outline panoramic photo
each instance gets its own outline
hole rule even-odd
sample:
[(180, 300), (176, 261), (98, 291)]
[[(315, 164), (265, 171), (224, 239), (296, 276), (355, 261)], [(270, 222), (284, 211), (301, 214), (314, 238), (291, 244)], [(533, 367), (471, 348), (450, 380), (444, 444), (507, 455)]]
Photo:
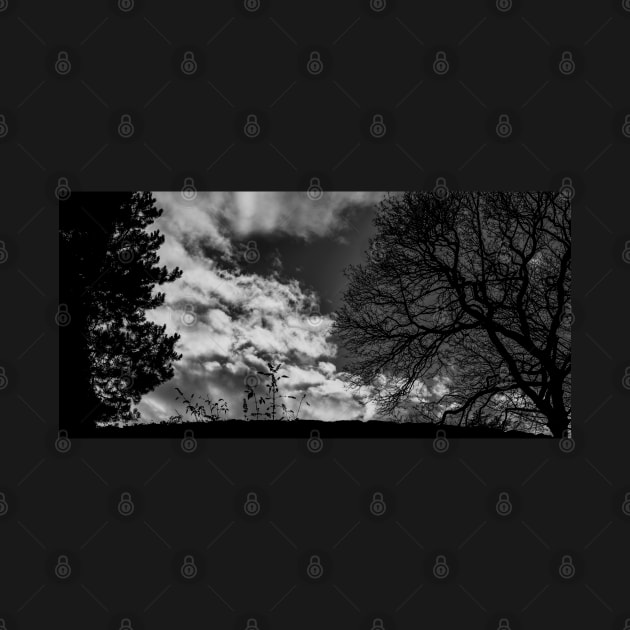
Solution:
[(377, 437), (566, 437), (571, 435), (571, 200), (560, 192), (463, 192), (436, 186), (436, 190), (403, 192), (328, 192), (313, 184), (308, 190), (296, 192), (200, 192), (190, 185), (176, 192), (74, 192), (59, 204), (60, 294), (56, 320), (59, 330), (60, 429), (71, 436), (136, 437), (300, 437), (304, 436)]

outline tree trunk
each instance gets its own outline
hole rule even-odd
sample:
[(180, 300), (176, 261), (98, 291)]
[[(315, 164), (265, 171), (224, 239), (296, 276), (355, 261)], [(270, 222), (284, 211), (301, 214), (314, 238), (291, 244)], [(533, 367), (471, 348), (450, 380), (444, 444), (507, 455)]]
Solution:
[(548, 416), (548, 423), (547, 425), (553, 436), (559, 438), (563, 437), (563, 433), (567, 430), (570, 424), (570, 420), (566, 411), (563, 407), (561, 410), (555, 410), (552, 414)]

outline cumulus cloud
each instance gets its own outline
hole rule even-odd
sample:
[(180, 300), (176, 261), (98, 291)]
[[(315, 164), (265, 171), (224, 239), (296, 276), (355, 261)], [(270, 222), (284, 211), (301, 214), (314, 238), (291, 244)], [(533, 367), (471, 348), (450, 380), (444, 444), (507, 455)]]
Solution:
[(237, 192), (234, 198), (237, 211), (232, 217), (232, 225), (237, 235), (241, 237), (252, 234), (284, 233), (306, 239), (333, 235), (348, 227), (350, 218), (350, 210), (355, 206), (374, 203), (382, 197), (382, 193), (360, 192), (325, 192), (319, 200), (312, 200), (305, 192)]
[(219, 249), (227, 252), (230, 247), (229, 235), (238, 240), (258, 235), (281, 234), (307, 239), (337, 236), (350, 225), (353, 210), (358, 207), (377, 203), (384, 195), (380, 192), (324, 192), (318, 200), (311, 199), (306, 192), (267, 192), (217, 192), (197, 193), (194, 199), (188, 200), (179, 192), (154, 192), (159, 206), (164, 208), (168, 218), (169, 227), (185, 241), (207, 239)]
[(159, 229), (166, 237), (159, 252), (161, 264), (182, 269), (182, 278), (159, 289), (165, 292), (165, 305), (146, 314), (148, 318), (167, 327), (167, 331), (182, 336), (176, 348), (183, 356), (175, 365), (175, 377), (144, 397), (137, 407), (147, 421), (165, 420), (182, 406), (175, 400), (177, 387), (187, 394), (227, 399), (230, 409), (229, 417), (242, 417), (242, 401), (247, 379), (266, 368), (266, 361), (283, 364), (282, 394), (297, 396), (298, 401), (287, 400), (294, 409), (304, 392), (310, 405), (301, 407), (300, 417), (324, 420), (375, 418), (375, 407), (362, 396), (348, 390), (334, 362), (338, 349), (330, 338), (331, 317), (320, 314), (317, 295), (294, 279), (280, 279), (281, 255), (276, 252), (271, 274), (245, 273), (235, 261), (237, 249), (234, 241), (262, 234), (285, 234), (304, 239), (339, 237), (347, 227), (352, 206), (376, 202), (383, 196), (376, 193), (327, 193), (317, 202), (311, 201), (305, 193), (198, 193), (194, 200), (186, 199), (179, 193), (154, 193), (164, 214), (151, 229)]

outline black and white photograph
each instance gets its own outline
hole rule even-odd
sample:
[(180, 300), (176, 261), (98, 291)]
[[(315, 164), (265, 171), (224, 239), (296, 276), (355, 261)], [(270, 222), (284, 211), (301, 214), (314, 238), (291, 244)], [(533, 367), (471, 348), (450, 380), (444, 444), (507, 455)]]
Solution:
[(627, 201), (630, 145), (630, 1), (552, 3), (511, 0), (464, 2), (230, 0), (223, 2), (112, 0), (97, 3), (0, 0), (0, 168), (6, 200), (0, 217), (0, 319), (0, 629), (219, 630), (629, 630), (630, 407), (630, 214)]
[(284, 437), (322, 434), (346, 437), (453, 437), (565, 438), (571, 435), (571, 203), (564, 191), (460, 191), (437, 185), (433, 190), (392, 192), (325, 192), (315, 179), (307, 190), (295, 192), (202, 192), (190, 186), (171, 192), (72, 192), (59, 210), (60, 302), (56, 318), (60, 329), (60, 427), (72, 434), (109, 437), (164, 436)]

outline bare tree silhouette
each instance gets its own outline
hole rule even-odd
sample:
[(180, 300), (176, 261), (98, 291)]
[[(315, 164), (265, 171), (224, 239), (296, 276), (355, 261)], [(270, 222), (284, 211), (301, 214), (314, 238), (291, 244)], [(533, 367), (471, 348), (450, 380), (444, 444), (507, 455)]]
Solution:
[(570, 325), (572, 320), (570, 300), (571, 260), (570, 205), (566, 198), (555, 193), (453, 192), (443, 197), (421, 191), (388, 196), (380, 205), (375, 219), (376, 232), (366, 264), (349, 266), (345, 273), (349, 281), (342, 306), (337, 313), (334, 330), (352, 357), (347, 368), (351, 386), (376, 386), (378, 405), (382, 413), (396, 414), (418, 390), (418, 383), (443, 386), (412, 406), (414, 420), (472, 426), (481, 424), (510, 428), (546, 427), (556, 437), (570, 427), (571, 365)]

